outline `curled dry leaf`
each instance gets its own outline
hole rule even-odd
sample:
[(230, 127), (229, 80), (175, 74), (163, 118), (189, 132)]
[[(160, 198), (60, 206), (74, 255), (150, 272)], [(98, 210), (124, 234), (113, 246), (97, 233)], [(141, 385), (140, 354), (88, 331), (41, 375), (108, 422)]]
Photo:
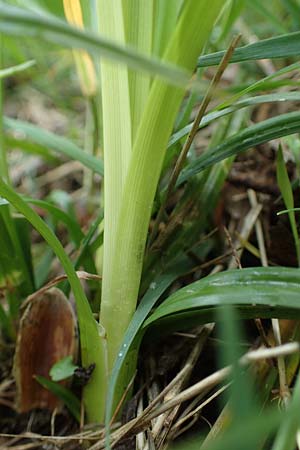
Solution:
[[(52, 411), (56, 408), (61, 406), (61, 401), (49, 391), (42, 387), (35, 379), (35, 375), (41, 375), (49, 379), (49, 372), (52, 366), (58, 361), (66, 356), (71, 355), (76, 359), (77, 351), (77, 338), (76, 319), (70, 303), (62, 292), (56, 288), (52, 288), (34, 297), (29, 302), (20, 322), (14, 364), (14, 368), (17, 390), (17, 407), (20, 412), (25, 412), (35, 408), (46, 408)], [(65, 382), (60, 383), (65, 385)]]

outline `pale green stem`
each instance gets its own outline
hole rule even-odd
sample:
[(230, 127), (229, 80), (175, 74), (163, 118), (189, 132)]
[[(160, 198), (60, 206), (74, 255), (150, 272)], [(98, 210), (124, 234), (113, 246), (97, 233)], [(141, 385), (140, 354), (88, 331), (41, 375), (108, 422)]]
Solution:
[[(109, 260), (104, 258), (104, 267), (107, 269), (104, 274), (106, 288), (103, 293), (101, 307), (101, 322), (107, 333), (108, 369), (110, 373), (121, 344), (124, 335), (135, 309), (137, 300), (146, 238), (154, 196), (159, 178), (168, 140), (171, 133), (174, 121), (184, 94), (183, 90), (169, 85), (161, 80), (155, 79), (152, 84), (150, 94), (140, 124), (137, 134), (121, 200), (121, 211), (113, 238), (115, 245)], [(207, 1), (195, 0), (187, 0), (184, 4), (184, 9), (165, 54), (164, 59), (179, 65), (191, 71), (193, 68), (223, 3), (223, 0), (211, 0), (207, 9)]]
[[(103, 267), (102, 298), (110, 299), (111, 283), (111, 267), (113, 267), (113, 257), (115, 250), (115, 239), (121, 204), (123, 188), (131, 153), (131, 125), (128, 71), (127, 67), (106, 61), (101, 59), (102, 116), (103, 122), (103, 139), (105, 172), (104, 185), (104, 226)], [(98, 0), (98, 7), (99, 27), (102, 34), (121, 43), (125, 43), (125, 35), (123, 19), (122, 0), (111, 2), (104, 0)], [(105, 357), (102, 368), (102, 382), (98, 387), (101, 392), (101, 396), (105, 399), (108, 374), (107, 362)], [(105, 327), (101, 311), (100, 318), (101, 324)], [(106, 346), (103, 351), (106, 353)]]

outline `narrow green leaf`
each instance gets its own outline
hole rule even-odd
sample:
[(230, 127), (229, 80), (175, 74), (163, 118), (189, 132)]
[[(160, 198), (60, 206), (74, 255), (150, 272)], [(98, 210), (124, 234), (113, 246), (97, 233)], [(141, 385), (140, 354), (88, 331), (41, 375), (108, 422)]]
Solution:
[(300, 69), (299, 61), (295, 63), (291, 64), (282, 68), (259, 80), (238, 91), (235, 95), (231, 97), (227, 100), (219, 105), (216, 109), (219, 110), (229, 106), (241, 97), (254, 91), (257, 92), (258, 90), (265, 91), (273, 89), (277, 87), (283, 86), (287, 84), (287, 85), (292, 81), (286, 78), (284, 79), (280, 79), (277, 81), (272, 81), (293, 71)]
[(59, 19), (47, 13), (39, 14), (24, 8), (16, 7), (0, 1), (0, 31), (4, 33), (22, 36), (30, 36), (40, 40), (41, 39), (67, 47), (72, 48), (84, 49), (96, 55), (104, 58), (113, 60), (119, 63), (127, 64), (134, 69), (143, 71), (163, 77), (173, 84), (183, 86), (188, 84), (189, 80), (189, 75), (183, 70), (177, 67), (167, 63), (163, 63), (156, 59), (145, 56), (130, 47), (121, 45), (98, 34), (94, 34), (85, 30), (74, 27)]
[[(3, 90), (4, 86), (3, 81), (0, 77), (0, 176), (3, 177), (7, 182), (9, 179), (9, 173), (7, 155), (7, 150), (5, 145), (4, 136), (3, 115), (4, 117), (4, 99)], [(3, 68), (4, 44), (3, 36), (0, 34), (0, 70)]]
[(26, 122), (5, 117), (4, 118), (4, 128), (9, 131), (18, 131), (25, 134), (27, 138), (42, 146), (49, 147), (54, 151), (60, 154), (62, 154), (74, 160), (80, 161), (85, 166), (97, 173), (103, 176), (103, 164), (101, 160), (89, 154), (85, 153), (78, 147), (74, 143), (63, 137), (56, 135), (37, 126)]
[(58, 156), (54, 155), (49, 147), (43, 146), (25, 139), (21, 138), (21, 136), (13, 136), (10, 132), (6, 132), (4, 136), (5, 144), (8, 149), (18, 149), (26, 153), (35, 154), (41, 156), (45, 160), (51, 163), (58, 163), (59, 161)]
[(284, 268), (280, 267), (266, 268), (259, 267), (239, 270), (233, 270), (224, 272), (206, 277), (179, 290), (162, 303), (146, 321), (143, 327), (146, 327), (164, 318), (171, 317), (179, 313), (189, 312), (194, 314), (198, 311), (198, 320), (201, 315), (201, 311), (206, 312), (227, 304), (246, 309), (250, 316), (252, 310), (254, 318), (257, 314), (265, 311), (269, 314), (278, 314), (282, 308), (283, 315), (286, 311), (290, 314), (293, 309), (296, 318), (300, 316), (299, 290), (300, 286), (299, 269), (293, 268)]
[[(16, 285), (20, 287), (21, 296), (26, 296), (30, 294), (34, 291), (34, 282), (30, 264), (27, 262), (29, 239), (29, 231), (27, 227), (24, 227), (20, 230), (18, 230), (18, 219), (11, 216), (9, 205), (3, 205), (0, 210), (0, 222), (2, 230), (1, 237), (1, 254), (2, 258), (8, 257), (6, 264), (2, 260), (2, 274), (7, 272), (6, 271), (19, 273), (22, 274), (18, 283), (18, 279)], [(23, 238), (25, 242), (21, 242)], [(6, 253), (8, 250), (8, 256)]]
[[(294, 57), (298, 57), (300, 54), (300, 32), (295, 32), (267, 39), (241, 47), (236, 49), (230, 61), (232, 63), (262, 59), (270, 59)], [(225, 51), (218, 52), (200, 57), (198, 63), (198, 67), (206, 67), (219, 64), (225, 52)]]
[(247, 128), (229, 138), (223, 143), (214, 148), (210, 149), (197, 159), (189, 164), (182, 172), (178, 180), (177, 186), (179, 185), (201, 171), (215, 163), (231, 156), (239, 154), (248, 149), (277, 138), (300, 132), (300, 113), (296, 112), (284, 114), (261, 122)]
[(94, 236), (98, 229), (100, 224), (103, 219), (103, 211), (101, 211), (90, 227), (87, 233), (84, 237), (81, 243), (77, 258), (76, 259), (74, 266), (76, 270), (80, 265), (81, 262), (85, 255), (88, 251), (90, 242)]
[(56, 220), (60, 221), (66, 225), (67, 229), (70, 234), (71, 238), (78, 247), (79, 245), (84, 236), (84, 235), (78, 223), (68, 214), (64, 211), (48, 201), (30, 198), (28, 197), (24, 197), (24, 200), (27, 202), (40, 207), (44, 209), (50, 213)]
[(32, 224), (48, 243), (60, 261), (68, 277), (76, 302), (79, 324), (80, 334), (81, 356), (84, 367), (95, 363), (96, 367), (90, 381), (84, 389), (84, 401), (89, 421), (99, 421), (99, 405), (105, 401), (99, 394), (98, 385), (99, 387), (99, 375), (103, 369), (101, 365), (104, 359), (98, 325), (94, 318), (87, 299), (71, 262), (64, 250), (60, 242), (46, 224), (29, 206), (17, 193), (0, 179), (0, 195), (5, 198)]
[[(267, 103), (290, 101), (300, 101), (300, 92), (281, 92), (283, 93), (278, 93), (262, 95), (251, 97), (238, 101), (234, 103), (229, 107), (219, 110), (219, 108), (215, 111), (210, 112), (204, 116), (199, 125), (199, 130), (205, 127), (209, 124), (218, 119), (233, 113), (240, 109), (253, 106), (260, 104)], [(174, 133), (171, 137), (168, 144), (168, 148), (180, 141), (184, 137), (191, 131), (193, 123), (190, 123), (180, 130)]]
[[(158, 275), (151, 283), (149, 288), (141, 300), (130, 323), (126, 332), (110, 377), (107, 397), (106, 422), (107, 426), (109, 425), (113, 412), (113, 403), (115, 396), (115, 390), (120, 387), (117, 387), (117, 383), (119, 375), (138, 334), (144, 321), (161, 296), (172, 283), (180, 276), (187, 272), (190, 266), (185, 259), (180, 258), (180, 261), (176, 264), (168, 271), (162, 275)], [(124, 390), (122, 386), (120, 391)]]
[[(5, 278), (8, 277), (13, 286), (17, 287), (23, 282), (25, 278), (25, 274), (22, 273), (22, 264), (20, 260), (20, 257), (15, 250), (14, 245), (9, 232), (6, 221), (4, 220), (3, 213), (7, 205), (1, 208), (0, 213), (0, 243), (1, 247), (0, 260), (0, 279), (5, 285)], [(13, 222), (14, 228), (16, 224), (13, 220)], [(23, 294), (27, 295), (26, 294), (26, 288)]]
[[(42, 287), (46, 283), (49, 278), (49, 276), (51, 268), (51, 264), (53, 260), (54, 255), (52, 249), (44, 244), (42, 245), (46, 248), (43, 248), (42, 254), (38, 256), (40, 257), (35, 261), (34, 272), (34, 277), (36, 284), (36, 288), (38, 289)], [(66, 292), (65, 289), (64, 292)]]
[(293, 192), (291, 186), (284, 159), (283, 154), (282, 146), (279, 145), (277, 156), (277, 179), (278, 183), (284, 202), (287, 209), (294, 209), (294, 201)]
[(43, 387), (47, 389), (55, 395), (61, 400), (62, 400), (68, 409), (78, 422), (80, 422), (80, 418), (81, 416), (80, 411), (81, 411), (79, 399), (68, 389), (55, 382), (48, 379), (40, 375), (36, 375), (35, 378)]
[[(29, 279), (29, 283), (33, 291), (35, 288), (35, 283), (33, 266), (32, 251), (32, 230), (30, 225), (26, 218), (18, 216), (13, 217), (14, 225), (15, 223), (16, 233), (18, 237), (24, 261)], [(18, 304), (15, 312), (17, 318), (18, 312)], [(23, 273), (22, 265), (18, 267)]]
[(294, 197), (292, 188), (287, 171), (283, 155), (281, 144), (278, 149), (276, 169), (278, 185), (286, 207), (289, 211), (288, 210), (289, 219), (295, 244), (298, 262), (298, 266), (300, 266), (300, 242), (297, 227), (296, 221), (295, 214), (293, 210), (294, 206)]

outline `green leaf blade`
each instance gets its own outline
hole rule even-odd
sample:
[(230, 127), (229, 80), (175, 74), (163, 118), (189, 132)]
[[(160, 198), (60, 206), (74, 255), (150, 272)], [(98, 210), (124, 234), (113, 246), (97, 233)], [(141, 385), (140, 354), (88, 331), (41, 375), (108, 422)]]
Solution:
[(33, 37), (37, 39), (41, 39), (70, 48), (84, 49), (95, 55), (123, 64), (128, 65), (134, 69), (161, 76), (173, 84), (183, 86), (189, 82), (189, 76), (185, 71), (173, 65), (162, 62), (156, 59), (147, 57), (128, 46), (125, 47), (103, 37), (70, 25), (54, 16), (45, 13), (41, 14), (1, 2), (0, 5), (0, 31), (7, 34)]
[(70, 260), (60, 242), (46, 224), (28, 204), (10, 187), (0, 178), (0, 195), (9, 201), (36, 229), (46, 241), (57, 256), (68, 277), (76, 302), (79, 324), (80, 333), (81, 355), (84, 366), (88, 366), (91, 364), (97, 364), (90, 381), (84, 389), (84, 401), (86, 408), (89, 421), (100, 421), (99, 410), (101, 403), (105, 403), (105, 399), (101, 398), (97, 386), (101, 383), (102, 363), (104, 359), (102, 352), (103, 351), (98, 326), (94, 318), (89, 304), (76, 273)]
[(47, 389), (55, 395), (61, 400), (62, 400), (71, 413), (75, 418), (79, 423), (81, 416), (80, 410), (81, 412), (81, 407), (80, 402), (76, 396), (68, 389), (63, 386), (40, 375), (36, 375), (35, 378), (43, 387)]
[[(242, 47), (236, 49), (230, 61), (232, 63), (247, 61), (252, 60), (297, 57), (300, 55), (300, 32), (295, 32), (267, 39)], [(198, 67), (207, 67), (219, 64), (225, 52), (221, 51), (216, 53), (200, 57), (198, 63)]]
[(231, 156), (239, 154), (244, 151), (255, 146), (269, 141), (278, 138), (300, 132), (300, 115), (297, 111), (291, 113), (283, 114), (276, 117), (261, 122), (247, 128), (229, 138), (223, 143), (214, 148), (210, 149), (197, 159), (188, 165), (182, 172), (178, 180), (177, 185), (179, 185), (187, 180), (194, 175), (217, 162), (227, 158)]
[(19, 120), (12, 119), (4, 116), (4, 128), (9, 131), (18, 131), (25, 134), (26, 137), (36, 143), (52, 150), (60, 154), (62, 154), (74, 160), (80, 161), (85, 166), (102, 176), (104, 173), (103, 164), (101, 160), (93, 156), (82, 151), (76, 144), (65, 138), (57, 135), (32, 124)]
[(268, 311), (273, 310), (276, 314), (276, 308), (280, 308), (295, 311), (299, 317), (300, 311), (299, 291), (300, 285), (299, 270), (294, 268), (285, 268), (281, 267), (269, 268), (258, 268), (226, 271), (216, 275), (211, 275), (181, 289), (163, 302), (149, 318), (145, 323), (145, 327), (163, 318), (170, 317), (178, 313), (188, 312), (210, 308), (222, 307), (227, 304), (239, 307), (253, 308), (260, 307)]

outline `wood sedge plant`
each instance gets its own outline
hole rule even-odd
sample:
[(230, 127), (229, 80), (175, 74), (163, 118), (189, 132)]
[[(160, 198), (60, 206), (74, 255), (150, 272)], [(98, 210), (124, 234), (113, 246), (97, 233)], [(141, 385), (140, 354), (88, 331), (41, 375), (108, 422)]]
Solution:
[[(20, 9), (0, 7), (0, 29), (4, 32), (30, 35), (39, 34), (45, 39), (73, 49), (82, 92), (85, 97), (92, 100), (102, 112), (103, 131), (101, 141), (104, 157), (104, 248), (97, 252), (99, 273), (103, 278), (99, 322), (95, 320), (72, 263), (55, 236), (25, 201), (12, 190), (3, 172), (0, 182), (0, 194), (31, 222), (45, 239), (59, 258), (75, 296), (80, 332), (82, 366), (96, 363), (96, 368), (83, 393), (83, 399), (88, 422), (103, 422), (106, 408), (109, 420), (134, 372), (137, 351), (127, 352), (138, 333), (137, 322), (132, 321), (138, 298), (148, 288), (140, 289), (140, 283), (145, 247), (154, 198), (161, 174), (167, 147), (179, 142), (191, 129), (191, 125), (175, 133), (169, 141), (177, 113), (185, 93), (186, 83), (191, 77), (195, 66), (202, 67), (218, 64), (223, 56), (220, 52), (198, 58), (225, 3), (219, 0), (159, 1), (118, 0), (111, 2), (100, 0), (92, 2), (93, 25), (84, 19), (85, 2), (64, 0), (64, 7), (67, 23)], [(220, 303), (228, 303), (238, 308), (242, 317), (299, 316), (299, 309), (296, 305), (299, 291), (298, 272), (294, 269), (269, 268), (228, 272), (203, 279), (172, 295), (151, 313), (160, 295), (184, 270), (184, 266), (175, 273), (161, 278), (154, 297), (144, 296), (137, 309), (141, 334), (151, 327), (159, 331), (174, 319), (191, 326), (213, 320), (215, 307)], [(178, 179), (177, 186), (212, 166), (219, 186), (223, 183), (227, 166), (219, 167), (218, 162), (256, 145), (277, 137), (300, 132), (300, 114), (295, 112), (280, 115), (242, 130), (234, 130), (234, 135), (212, 145), (210, 150), (187, 164)], [(86, 154), (68, 141), (29, 124), (4, 118), (4, 129), (20, 129), (37, 142), (80, 161), (98, 174), (103, 175), (103, 167), (98, 156)], [(300, 100), (297, 92), (268, 96), (252, 97), (239, 101), (239, 97), (260, 89), (265, 90), (266, 84), (279, 75), (280, 71), (241, 91), (203, 118), (199, 127), (242, 108), (269, 101)], [(295, 33), (290, 36), (277, 37), (269, 41), (237, 49), (232, 61), (298, 54), (300, 35)], [(217, 194), (199, 177), (197, 181), (206, 195), (205, 211)], [(101, 89), (101, 102), (96, 95), (96, 86)], [(120, 370), (115, 371), (116, 361)], [(122, 347), (126, 335), (126, 347)]]
[[(143, 257), (152, 206), (168, 141), (184, 92), (182, 88), (175, 87), (166, 82), (156, 78), (152, 79), (147, 75), (134, 73), (126, 68), (102, 60), (101, 67), (104, 161), (105, 166), (104, 191), (104, 204), (105, 212), (104, 227), (103, 274), (100, 320), (105, 330), (104, 352), (106, 360), (101, 368), (101, 380), (98, 385), (101, 389), (101, 397), (105, 399), (108, 379), (126, 331), (136, 307), (143, 261)], [(213, 24), (220, 12), (222, 1), (214, 1), (208, 9), (206, 1), (188, 1), (183, 3), (180, 9), (177, 1), (178, 14), (168, 15), (165, 2), (145, 2), (131, 1), (108, 3), (100, 0), (98, 4), (99, 28), (104, 35), (123, 44), (130, 44), (141, 52), (151, 55), (155, 51), (162, 60), (182, 67), (192, 73), (197, 59), (212, 29)], [(158, 38), (161, 48), (153, 48), (155, 34), (166, 33), (166, 27), (169, 33), (166, 37), (166, 45), (162, 46), (162, 37)], [(119, 379), (120, 395), (128, 381), (128, 374), (123, 374), (125, 380)], [(104, 410), (97, 412), (97, 419), (103, 417)]]
[[(168, 142), (185, 90), (182, 78), (178, 81), (174, 70), (174, 80), (170, 80), (171, 69), (168, 76), (169, 80), (132, 70), (123, 64), (118, 64), (100, 58), (99, 83), (101, 87), (101, 103), (103, 126), (104, 176), (104, 248), (100, 255), (103, 278), (99, 328), (88, 310), (86, 299), (73, 273), (70, 282), (75, 292), (80, 331), (82, 360), (84, 365), (96, 362), (96, 368), (90, 382), (84, 390), (84, 403), (88, 421), (101, 422), (104, 418), (108, 381), (125, 333), (136, 307), (142, 268), (144, 251), (153, 202)], [(131, 48), (148, 62), (152, 56), (166, 64), (180, 67), (185, 79), (189, 79), (223, 5), (221, 0), (207, 1), (192, 0), (171, 2), (157, 1), (118, 0), (114, 2), (98, 0), (94, 12), (98, 20), (98, 30), (107, 42), (115, 43), (121, 48)], [(77, 49), (74, 53), (82, 91), (88, 97), (93, 96), (95, 85), (93, 64), (88, 54)], [(67, 20), (72, 24), (83, 28), (82, 10), (79, 1), (66, 2), (64, 6)], [(127, 383), (133, 372), (132, 367), (128, 373), (123, 372), (119, 378), (115, 401), (119, 400)], [(72, 268), (56, 242), (55, 246), (66, 271), (70, 276)], [(36, 225), (47, 240), (52, 240), (48, 235), (40, 221)], [(3, 188), (2, 195), (10, 198), (10, 202), (14, 204), (14, 198)], [(28, 217), (28, 209), (23, 205), (23, 213)], [(28, 16), (28, 23), (33, 19)]]

